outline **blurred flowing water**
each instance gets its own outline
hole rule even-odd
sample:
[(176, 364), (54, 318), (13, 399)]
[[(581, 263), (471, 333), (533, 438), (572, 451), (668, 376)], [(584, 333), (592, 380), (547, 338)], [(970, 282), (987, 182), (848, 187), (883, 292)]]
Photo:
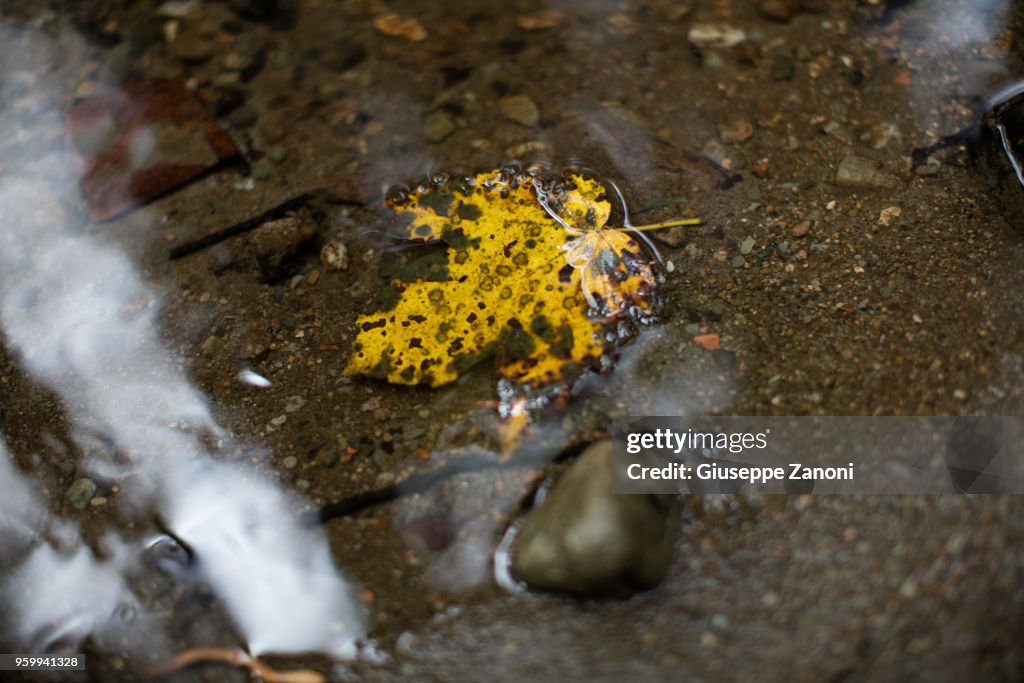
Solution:
[[(49, 387), (61, 400), (74, 442), (86, 453), (99, 440), (109, 447), (83, 465), (94, 477), (119, 482), (126, 516), (156, 516), (189, 551), (194, 577), (215, 591), (252, 654), (319, 651), (339, 658), (355, 655), (355, 641), (363, 635), (362, 619), (349, 586), (332, 560), (323, 532), (299, 524), (300, 500), (258, 471), (254, 462), (233, 463), (216, 458), (236, 445), (212, 417), (208, 400), (171, 358), (159, 330), (160, 299), (142, 280), (136, 266), (119, 247), (83, 230), (62, 207), (73, 204), (77, 188), (61, 140), (61, 112), (44, 104), (31, 117), (8, 116), (0, 130), (0, 158), (25, 162), (0, 177), (0, 322), (6, 344), (36, 381)], [(0, 540), (5, 566), (12, 572), (1, 585), (8, 632), (6, 641), (26, 651), (80, 651), (87, 636), (113, 631), (129, 635), (145, 622), (144, 635), (131, 638), (139, 656), (159, 654), (160, 624), (135, 601), (127, 575), (140, 569), (153, 536), (125, 538), (110, 529), (94, 544), (86, 543), (73, 521), (50, 516), (36, 484), (0, 451)], [(19, 47), (28, 42), (34, 52), (59, 49), (43, 35), (4, 29), (0, 41), (0, 99), (9, 104), (20, 102), (27, 81), (33, 98), (45, 102), (60, 99), (42, 75), (19, 69)]]

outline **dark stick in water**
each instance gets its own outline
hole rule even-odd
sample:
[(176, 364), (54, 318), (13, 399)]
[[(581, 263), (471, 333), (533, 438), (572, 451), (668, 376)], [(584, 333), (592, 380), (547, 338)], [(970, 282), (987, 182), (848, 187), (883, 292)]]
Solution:
[(576, 455), (598, 438), (596, 434), (588, 434), (552, 457), (543, 449), (536, 449), (529, 454), (507, 461), (502, 461), (489, 454), (464, 457), (449, 462), (431, 471), (410, 476), (406, 480), (377, 489), (354, 494), (335, 502), (326, 504), (319, 509), (304, 516), (303, 521), (311, 526), (327, 522), (335, 518), (348, 516), (369, 508), (415, 494), (426, 492), (438, 484), (457, 475), (493, 469), (515, 469), (535, 467), (564, 461)]

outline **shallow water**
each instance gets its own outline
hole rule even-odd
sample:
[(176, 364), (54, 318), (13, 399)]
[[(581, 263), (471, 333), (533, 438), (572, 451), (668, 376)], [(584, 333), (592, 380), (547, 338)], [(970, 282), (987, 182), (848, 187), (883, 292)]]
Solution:
[[(85, 651), (90, 661), (82, 680), (137, 680), (141, 669), (193, 646), (239, 647), (283, 665), (315, 667), (337, 680), (584, 678), (607, 680), (853, 679), (1018, 680), (1021, 674), (1021, 505), (1015, 496), (721, 496), (689, 501), (674, 563), (662, 587), (627, 601), (599, 602), (502, 591), (493, 585), (492, 552), (538, 482), (562, 465), (475, 469), (414, 493), (395, 485), (449, 462), (498, 457), (493, 367), (480, 367), (442, 389), (397, 387), (343, 376), (355, 319), (401, 252), (386, 235), (380, 200), (387, 187), (443, 169), (458, 173), (495, 168), (511, 158), (550, 169), (585, 166), (620, 187), (634, 225), (699, 215), (705, 224), (654, 235), (665, 264), (666, 320), (637, 332), (611, 372), (581, 382), (564, 408), (539, 425), (528, 454), (541, 463), (623, 414), (1018, 415), (1023, 393), (1020, 192), (1005, 157), (954, 145), (921, 163), (911, 153), (973, 123), (988, 96), (1020, 78), (1020, 8), (1009, 1), (814, 2), (776, 19), (751, 2), (415, 3), (414, 2), (1, 3), (0, 78), (0, 427), (0, 532), (5, 652)], [(63, 118), (75, 102), (132, 75), (183, 81), (218, 119), (244, 157), (106, 222), (89, 221)], [(160, 126), (131, 149), (138, 167), (212, 157)], [(301, 515), (320, 505), (378, 489), (393, 499), (310, 530)], [(262, 215), (297, 225), (246, 231), (172, 260), (167, 251)], [(421, 23), (423, 40), (388, 35), (373, 24), (389, 11)], [(347, 245), (348, 270), (329, 271), (319, 248), (331, 240)], [(243, 680), (242, 672), (212, 667), (190, 670), (181, 679)], [(112, 129), (77, 131), (100, 147)], [(717, 351), (693, 343), (701, 334), (719, 334)]]

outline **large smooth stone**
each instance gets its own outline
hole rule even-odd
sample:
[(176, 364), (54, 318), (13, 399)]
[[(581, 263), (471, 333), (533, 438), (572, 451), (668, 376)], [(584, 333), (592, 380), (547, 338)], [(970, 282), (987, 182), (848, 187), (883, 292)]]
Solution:
[(662, 581), (671, 562), (673, 548), (679, 528), (680, 505), (678, 496), (643, 494), (612, 494), (612, 447), (610, 441), (602, 441), (589, 447), (553, 487), (543, 501), (526, 514), (511, 548), (511, 572), (513, 577), (535, 589), (595, 596), (626, 597), (636, 592), (651, 589)]

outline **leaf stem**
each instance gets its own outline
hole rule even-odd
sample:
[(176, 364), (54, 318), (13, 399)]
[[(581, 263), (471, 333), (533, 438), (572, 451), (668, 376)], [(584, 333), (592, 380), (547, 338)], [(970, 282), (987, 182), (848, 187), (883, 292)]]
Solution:
[(702, 218), (686, 218), (667, 221), (659, 223), (637, 226), (628, 226), (630, 229), (638, 231), (647, 231), (680, 226), (693, 226), (703, 224)]

